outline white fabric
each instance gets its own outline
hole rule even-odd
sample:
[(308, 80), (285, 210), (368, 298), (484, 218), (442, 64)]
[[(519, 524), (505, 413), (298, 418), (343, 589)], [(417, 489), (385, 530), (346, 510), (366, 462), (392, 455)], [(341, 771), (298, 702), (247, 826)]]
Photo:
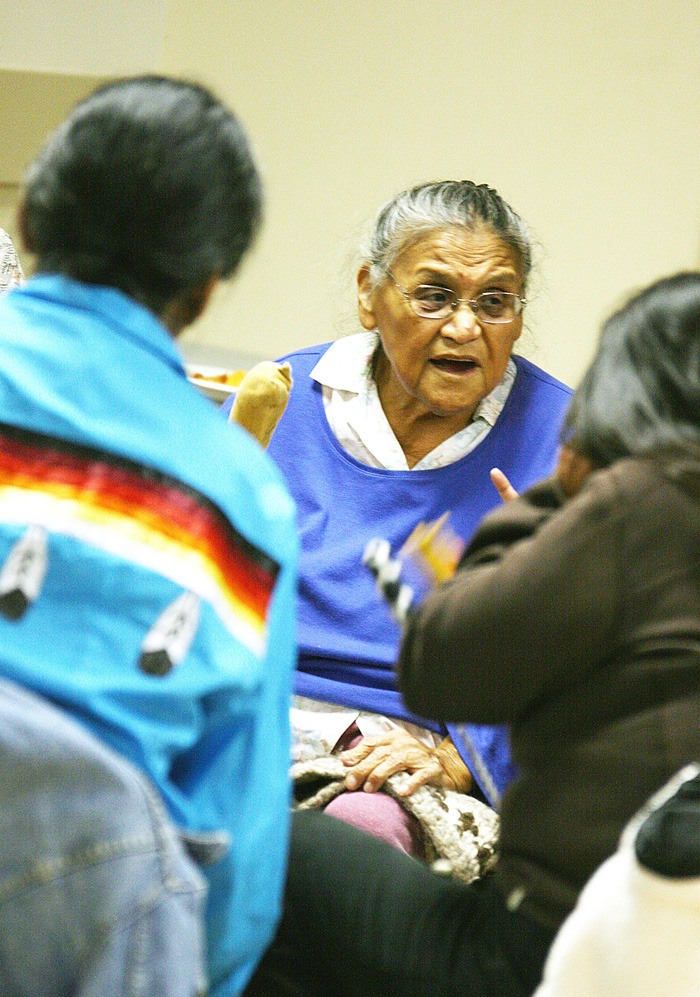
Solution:
[(24, 277), (21, 265), (12, 240), (4, 230), (0, 228), (0, 293), (10, 290), (22, 283)]
[[(700, 993), (700, 877), (681, 879), (667, 878), (649, 871), (639, 864), (633, 850), (634, 838), (641, 821), (639, 816), (628, 825), (617, 852), (602, 865), (591, 878), (580, 895), (577, 906), (558, 932), (546, 962), (543, 981), (533, 997), (698, 997)], [(678, 785), (674, 779), (669, 787)]]
[(400, 721), (365, 711), (358, 711), (341, 706), (295, 696), (290, 713), (292, 730), (292, 762), (303, 762), (330, 754), (339, 740), (354, 722), (362, 736), (373, 736), (399, 726), (430, 747), (436, 746), (442, 738), (427, 729), (408, 722)]
[[(332, 344), (309, 375), (322, 385), (325, 410), (330, 427), (343, 448), (362, 463), (391, 470), (408, 470), (406, 459), (383, 410), (371, 372), (371, 362), (379, 339), (375, 332), (364, 332), (340, 339)], [(516, 371), (514, 362), (510, 360), (501, 381), (478, 406), (472, 423), (438, 446), (414, 466), (412, 470), (424, 470), (445, 466), (465, 456), (479, 444), (494, 425), (504, 406), (514, 382)]]

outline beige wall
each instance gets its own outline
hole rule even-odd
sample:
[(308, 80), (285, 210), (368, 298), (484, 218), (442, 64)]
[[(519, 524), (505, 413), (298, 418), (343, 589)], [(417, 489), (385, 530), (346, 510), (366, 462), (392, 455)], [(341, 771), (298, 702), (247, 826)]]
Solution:
[(162, 57), (168, 0), (44, 0), (13, 0), (4, 6), (0, 34), (0, 64), (3, 68), (58, 73), (106, 76), (138, 72), (151, 69)]
[(376, 3), (248, 0), (210, 5), (171, 0), (163, 67), (204, 77), (238, 108), (253, 136), (268, 179), (268, 222), (261, 243), (238, 284), (231, 287), (193, 335), (217, 341), (229, 330), (241, 341), (270, 354), (334, 336), (352, 327), (349, 261), (361, 227), (387, 197), (415, 181), (451, 176), (492, 183), (531, 224), (544, 252), (529, 317), (532, 356), (560, 377), (575, 383), (593, 348), (597, 325), (622, 294), (666, 272), (697, 265), (700, 234), (700, 4), (681, 0), (613, 3), (498, 0), (408, 0)]
[(373, 4), (311, 0), (237, 0), (229, 2), (170, 0), (165, 6), (160, 55), (152, 68), (197, 78), (213, 86), (240, 114), (251, 135), (266, 178), (268, 202), (265, 231), (238, 279), (219, 293), (207, 316), (185, 336), (189, 350), (201, 344), (268, 356), (353, 330), (354, 253), (363, 228), (386, 198), (416, 181), (464, 176), (493, 185), (528, 220), (542, 249), (527, 315), (531, 332), (521, 351), (569, 383), (576, 383), (593, 349), (599, 322), (625, 293), (663, 274), (700, 264), (700, 7), (695, 0), (616, 0), (615, 4), (572, 0), (379, 0)]

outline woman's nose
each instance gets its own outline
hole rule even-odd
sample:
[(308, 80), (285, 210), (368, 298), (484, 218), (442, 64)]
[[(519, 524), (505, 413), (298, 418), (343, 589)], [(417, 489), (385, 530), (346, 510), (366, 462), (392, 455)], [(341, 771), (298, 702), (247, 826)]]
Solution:
[(442, 327), (441, 332), (445, 337), (460, 341), (468, 341), (477, 337), (481, 334), (482, 330), (478, 319), (468, 302), (461, 302), (458, 307), (445, 322)]

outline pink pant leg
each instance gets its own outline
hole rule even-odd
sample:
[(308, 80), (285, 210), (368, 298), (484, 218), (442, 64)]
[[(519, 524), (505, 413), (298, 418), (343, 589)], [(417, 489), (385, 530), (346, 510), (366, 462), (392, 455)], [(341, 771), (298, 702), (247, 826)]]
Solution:
[[(425, 859), (425, 852), (422, 833), (419, 822), (410, 814), (402, 808), (398, 801), (381, 791), (370, 793), (360, 790), (343, 792), (335, 798), (324, 808), (325, 812), (386, 842), (413, 857), (420, 859)], [(346, 750), (356, 746), (363, 738), (356, 724), (352, 724), (344, 734), (336, 746), (335, 751)]]
[(343, 792), (329, 803), (325, 808), (325, 812), (376, 837), (381, 839), (409, 855), (419, 859), (424, 859), (423, 839), (419, 823), (411, 814), (407, 813), (395, 799), (380, 791), (369, 793), (360, 790), (351, 792)]

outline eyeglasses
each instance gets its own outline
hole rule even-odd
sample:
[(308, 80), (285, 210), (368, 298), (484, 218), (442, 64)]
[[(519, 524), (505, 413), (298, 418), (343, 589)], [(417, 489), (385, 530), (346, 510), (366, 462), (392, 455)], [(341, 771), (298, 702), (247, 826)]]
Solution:
[(496, 290), (483, 292), (474, 299), (461, 298), (449, 289), (442, 286), (421, 284), (409, 292), (401, 286), (389, 270), (385, 270), (414, 313), (420, 317), (438, 320), (446, 318), (457, 311), (461, 305), (467, 304), (479, 321), (488, 324), (506, 324), (514, 320), (521, 312), (526, 303), (525, 299), (514, 293)]

